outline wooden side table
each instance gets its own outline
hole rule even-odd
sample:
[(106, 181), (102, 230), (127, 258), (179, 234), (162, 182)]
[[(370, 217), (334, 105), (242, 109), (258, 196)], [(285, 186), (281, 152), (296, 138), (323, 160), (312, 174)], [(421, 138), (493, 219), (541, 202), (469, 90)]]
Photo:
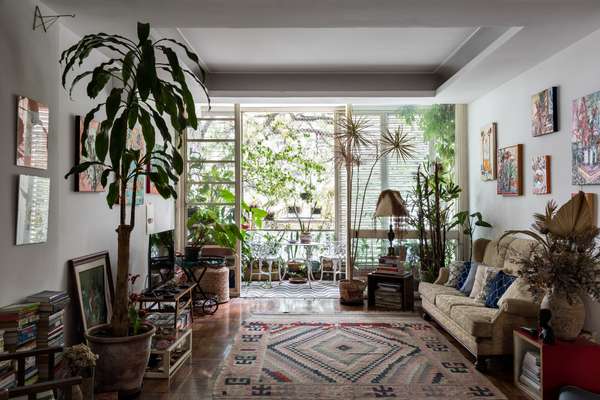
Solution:
[[(569, 385), (575, 386), (596, 393), (600, 393), (600, 345), (581, 338), (571, 342), (557, 340), (555, 344), (545, 344), (539, 339), (522, 330), (518, 329), (513, 331), (514, 347), (514, 381), (517, 386), (532, 399), (541, 400), (553, 400), (558, 398), (560, 388)], [(540, 391), (535, 391), (522, 384), (519, 379), (524, 353), (532, 350), (540, 353), (541, 386)]]
[(372, 272), (368, 274), (368, 305), (371, 307), (376, 305), (375, 296), (375, 291), (377, 288), (379, 283), (389, 283), (398, 285), (400, 288), (399, 296), (401, 296), (402, 302), (402, 311), (414, 311), (414, 286), (412, 273), (398, 274), (389, 274)]

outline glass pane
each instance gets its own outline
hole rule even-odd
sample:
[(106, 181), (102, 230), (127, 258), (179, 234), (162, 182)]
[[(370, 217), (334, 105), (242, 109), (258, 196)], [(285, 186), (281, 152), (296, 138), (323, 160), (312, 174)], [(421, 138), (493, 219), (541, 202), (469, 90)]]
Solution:
[(235, 117), (233, 104), (212, 104), (210, 110), (208, 108), (205, 104), (201, 106), (197, 105), (196, 109), (197, 115), (201, 118), (233, 118)]
[(232, 203), (231, 201), (223, 197), (222, 191), (226, 190), (233, 194), (235, 193), (235, 185), (217, 184), (204, 183), (198, 184), (191, 183), (187, 185), (187, 203)]
[(212, 120), (198, 120), (198, 130), (188, 130), (188, 139), (228, 139), (235, 140), (235, 126), (234, 121)]
[(192, 142), (188, 144), (188, 161), (192, 162), (197, 161), (203, 161), (207, 160), (211, 161), (220, 160), (224, 160), (233, 161), (235, 158), (235, 146), (233, 142)]
[(193, 164), (188, 164), (188, 180), (194, 182), (233, 182), (235, 179), (234, 163), (195, 163)]
[(222, 223), (234, 223), (235, 219), (234, 207), (225, 205), (203, 205), (201, 206), (192, 206), (188, 207), (187, 212), (187, 217), (189, 218), (197, 212), (205, 213), (209, 212), (213, 213), (218, 216), (219, 221)]

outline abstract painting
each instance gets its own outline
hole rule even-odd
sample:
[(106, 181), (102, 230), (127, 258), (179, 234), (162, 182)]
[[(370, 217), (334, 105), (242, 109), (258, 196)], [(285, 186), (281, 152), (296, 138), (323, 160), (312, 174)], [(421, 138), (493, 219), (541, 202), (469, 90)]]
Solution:
[(71, 260), (69, 262), (74, 275), (78, 300), (84, 331), (101, 324), (105, 324), (109, 322), (112, 314), (112, 303), (114, 295), (110, 263), (108, 252), (102, 252)]
[(542, 155), (540, 156), (536, 156), (532, 158), (533, 186), (532, 192), (539, 195), (544, 194), (551, 194), (551, 176), (550, 163), (551, 157), (548, 155)]
[(488, 181), (496, 179), (497, 169), (496, 159), (497, 143), (497, 127), (496, 123), (491, 123), (480, 130), (480, 137), (481, 169), (481, 177), (483, 181)]
[(523, 144), (518, 144), (507, 147), (498, 149), (498, 155), (497, 160), (498, 166), (497, 189), (497, 193), (506, 196), (518, 196), (523, 194), (523, 170), (522, 166), (523, 160)]
[[(135, 181), (131, 180), (128, 182), (126, 190), (126, 204), (131, 205), (133, 197), (134, 186), (136, 189), (136, 194), (135, 205), (139, 206), (144, 204), (145, 184), (145, 175), (140, 175)], [(127, 144), (127, 149), (140, 150), (142, 156), (145, 154), (145, 142), (142, 133), (139, 129), (135, 128), (128, 131)], [(134, 164), (132, 161), (130, 168), (134, 169)]]
[(37, 101), (19, 95), (17, 109), (17, 134), (16, 165), (21, 166), (42, 169), (47, 169), (48, 165), (48, 140), (49, 118), (49, 107)]
[[(78, 164), (89, 161), (98, 161), (95, 149), (95, 141), (99, 125), (98, 121), (92, 120), (88, 127), (87, 136), (87, 140), (84, 140), (84, 134), (83, 129), (84, 119), (80, 116), (76, 116), (76, 158), (75, 163)], [(75, 187), (75, 192), (103, 192), (104, 190), (101, 184), (101, 176), (104, 170), (103, 166), (93, 165), (84, 172), (74, 175)], [(87, 151), (87, 156), (83, 156), (84, 145)]]
[(600, 184), (600, 91), (591, 94), (574, 100), (572, 106), (572, 125), (571, 129), (572, 163), (572, 185), (583, 185)]
[(544, 135), (558, 131), (558, 122), (557, 97), (558, 87), (553, 87), (544, 90), (532, 96), (531, 120), (532, 122), (532, 134), (534, 137)]
[(22, 245), (27, 244), (42, 243), (47, 241), (50, 188), (50, 178), (26, 175), (19, 175), (17, 223), (16, 232), (16, 245)]

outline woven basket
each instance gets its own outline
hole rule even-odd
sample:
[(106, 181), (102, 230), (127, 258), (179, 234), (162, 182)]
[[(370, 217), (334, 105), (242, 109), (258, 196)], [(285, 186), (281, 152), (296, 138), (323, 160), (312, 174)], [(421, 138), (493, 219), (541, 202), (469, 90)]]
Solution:
[(200, 286), (205, 293), (216, 297), (218, 303), (224, 303), (230, 301), (229, 292), (229, 268), (225, 267), (219, 268), (208, 268), (203, 278), (200, 282)]
[(340, 295), (340, 301), (342, 304), (353, 305), (362, 305), (364, 300), (364, 291), (366, 287), (366, 283), (359, 280), (351, 280), (345, 279), (340, 281), (339, 285)]

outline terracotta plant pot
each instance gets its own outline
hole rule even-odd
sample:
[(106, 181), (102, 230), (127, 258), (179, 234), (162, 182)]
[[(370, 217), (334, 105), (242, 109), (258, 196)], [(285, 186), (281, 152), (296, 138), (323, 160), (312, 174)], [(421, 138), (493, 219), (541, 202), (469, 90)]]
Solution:
[(95, 371), (95, 392), (119, 392), (119, 398), (125, 398), (139, 394), (141, 390), (144, 373), (148, 363), (151, 347), (151, 340), (156, 331), (155, 327), (149, 324), (143, 324), (139, 335), (123, 337), (111, 337), (105, 333), (109, 330), (109, 325), (105, 324), (90, 329), (85, 333), (85, 337), (92, 352), (98, 355)]
[(366, 283), (359, 280), (351, 280), (345, 279), (339, 281), (340, 299), (340, 303), (348, 305), (362, 305), (364, 301), (364, 291), (366, 287)]
[(556, 338), (569, 341), (576, 339), (583, 328), (585, 320), (585, 307), (579, 295), (574, 295), (574, 303), (570, 304), (565, 294), (559, 292), (551, 291), (544, 296), (541, 305), (541, 309), (549, 309), (552, 314), (550, 324), (554, 331)]

